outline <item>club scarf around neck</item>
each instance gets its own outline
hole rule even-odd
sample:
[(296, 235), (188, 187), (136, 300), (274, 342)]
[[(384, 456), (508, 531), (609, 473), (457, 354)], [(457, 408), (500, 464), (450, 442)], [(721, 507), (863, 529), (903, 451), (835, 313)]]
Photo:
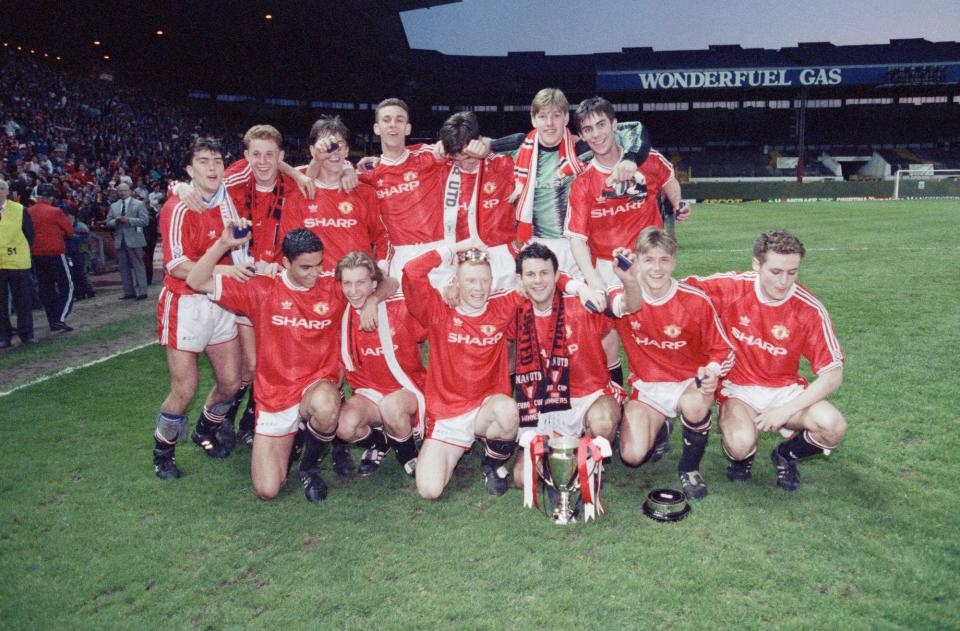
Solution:
[[(537, 166), (540, 148), (538, 131), (534, 129), (527, 135), (518, 151), (515, 161), (515, 185), (517, 228), (517, 241), (522, 244), (528, 242), (533, 233), (533, 210), (537, 176)], [(584, 167), (577, 157), (572, 135), (568, 129), (564, 129), (563, 137), (558, 149), (560, 161), (556, 177), (575, 176), (583, 171)]]
[[(444, 190), (444, 209), (443, 213), (444, 235), (444, 240), (451, 244), (457, 242), (457, 228), (459, 216), (459, 203), (461, 195), (462, 171), (459, 165), (453, 163), (446, 179)], [(484, 170), (484, 163), (480, 160), (474, 180), (474, 185), (468, 208), (467, 219), (470, 238), (480, 239), (478, 227), (477, 206), (479, 191)]]
[(566, 341), (564, 303), (559, 289), (554, 295), (551, 312), (554, 324), (549, 357), (544, 361), (537, 331), (536, 318), (532, 302), (528, 300), (517, 311), (516, 373), (514, 379), (514, 387), (521, 427), (536, 426), (541, 413), (569, 410), (571, 406), (569, 384), (569, 356)]
[[(205, 208), (210, 209), (216, 207), (219, 209), (220, 215), (224, 226), (228, 226), (228, 222), (239, 223), (239, 215), (233, 202), (231, 197), (228, 193), (225, 186), (222, 182), (218, 189), (210, 199), (202, 198)], [(250, 263), (249, 246), (249, 242), (246, 242), (239, 247), (232, 249), (230, 252), (231, 259), (235, 265), (244, 265)]]

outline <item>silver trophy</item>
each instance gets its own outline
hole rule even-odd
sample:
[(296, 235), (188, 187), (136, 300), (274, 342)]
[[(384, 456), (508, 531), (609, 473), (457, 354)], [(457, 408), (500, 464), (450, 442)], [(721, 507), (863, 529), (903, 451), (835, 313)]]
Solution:
[(572, 436), (553, 436), (548, 439), (543, 460), (543, 481), (557, 493), (547, 493), (553, 505), (552, 517), (555, 524), (567, 524), (576, 522), (575, 511), (575, 502), (571, 502), (571, 494), (579, 490), (579, 481), (577, 473), (577, 456), (580, 439)]

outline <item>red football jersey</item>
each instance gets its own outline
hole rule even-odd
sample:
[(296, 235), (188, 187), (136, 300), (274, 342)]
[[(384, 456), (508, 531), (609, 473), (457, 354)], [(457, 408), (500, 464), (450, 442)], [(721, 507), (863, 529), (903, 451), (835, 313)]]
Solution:
[[(644, 292), (642, 309), (615, 320), (632, 375), (645, 382), (680, 382), (696, 376), (698, 368), (712, 364), (720, 376), (726, 375), (734, 364), (734, 349), (726, 336), (714, 307), (703, 292), (682, 282), (674, 281), (671, 289), (663, 298), (653, 299)], [(623, 290), (619, 287), (614, 290), (614, 300)]]
[(389, 235), (391, 244), (395, 246), (434, 242), (443, 239), (442, 195), (445, 178), (444, 167), (446, 161), (437, 159), (427, 145), (416, 145), (407, 149), (400, 158), (394, 161), (382, 157), (376, 168), (359, 175), (361, 181), (374, 187), (382, 219)]
[[(370, 388), (383, 393), (393, 392), (403, 387), (393, 375), (384, 356), (378, 331), (366, 332), (359, 329), (360, 319), (355, 309), (348, 308), (345, 315), (349, 320), (346, 330), (341, 329), (341, 348), (345, 348), (355, 369), (346, 371), (346, 379), (353, 391), (362, 388)], [(426, 332), (416, 319), (409, 314), (404, 299), (397, 297), (386, 302), (386, 306), (396, 359), (401, 369), (422, 392), (424, 386), (426, 371), (421, 361), (418, 343), (426, 338)]]
[(257, 361), (254, 380), (255, 399), (259, 409), (269, 412), (281, 411), (299, 403), (305, 388), (321, 379), (339, 383), (339, 326), (346, 303), (339, 286), (331, 276), (322, 276), (311, 290), (291, 284), (285, 271), (275, 277), (257, 276), (244, 283), (216, 274), (216, 288), (212, 298), (223, 307), (249, 317), (255, 329)]
[[(208, 209), (201, 213), (189, 209), (175, 196), (170, 196), (161, 209), (159, 220), (159, 230), (162, 237), (163, 258), (165, 268), (168, 273), (164, 275), (164, 286), (173, 293), (184, 295), (196, 293), (187, 284), (185, 279), (176, 278), (169, 272), (185, 261), (198, 261), (202, 256), (219, 238), (223, 230), (223, 221), (218, 207)], [(228, 265), (233, 263), (228, 254), (219, 263)]]
[(282, 261), (281, 247), (283, 234), (280, 225), (291, 196), (299, 193), (296, 183), (291, 179), (279, 173), (275, 186), (268, 190), (263, 190), (256, 184), (252, 169), (245, 158), (241, 158), (230, 165), (224, 172), (224, 183), (239, 215), (251, 221), (251, 240), (249, 244), (250, 252), (255, 261), (263, 261), (269, 263)]
[[(483, 243), (491, 247), (498, 245), (512, 243), (516, 236), (516, 219), (514, 205), (507, 199), (512, 195), (514, 188), (514, 164), (509, 155), (492, 155), (483, 162), (483, 176), (478, 193), (477, 210), (477, 221), (479, 236)], [(470, 237), (468, 214), (476, 183), (477, 171), (470, 173), (461, 171), (461, 180), (456, 237), (457, 242)], [(445, 181), (453, 165), (448, 163), (443, 176)]]
[(361, 251), (371, 254), (375, 260), (387, 260), (387, 240), (385, 228), (379, 216), (377, 201), (372, 187), (361, 184), (347, 194), (338, 187), (325, 187), (318, 183), (314, 198), (310, 200), (303, 197), (298, 191), (290, 196), (290, 203), (284, 211), (281, 224), (281, 234), (285, 235), (295, 228), (303, 227), (310, 230), (320, 238), (324, 246), (323, 267), (324, 271), (332, 271), (343, 256), (352, 251)]
[[(584, 308), (576, 296), (566, 295), (561, 298), (564, 302), (564, 332), (569, 360), (569, 384), (571, 397), (583, 397), (606, 387), (611, 382), (602, 343), (602, 338), (612, 327), (612, 323), (603, 315), (591, 312)], [(552, 311), (542, 314), (535, 312), (535, 319), (541, 355), (544, 361), (548, 361), (551, 350), (556, 323), (555, 315)]]
[(810, 361), (813, 372), (818, 374), (843, 364), (844, 356), (826, 309), (818, 299), (803, 286), (796, 283), (782, 301), (772, 301), (762, 296), (758, 276), (755, 272), (740, 273), (730, 272), (704, 277), (689, 277), (684, 281), (703, 290), (715, 305), (728, 337), (736, 351), (736, 363), (727, 378), (732, 383), (739, 385), (756, 385), (770, 387), (782, 387), (805, 381), (798, 374), (801, 355)]
[(607, 197), (602, 193), (613, 190), (604, 183), (612, 171), (593, 160), (582, 174), (578, 176), (571, 186), (569, 197), (569, 207), (565, 228), (565, 236), (586, 240), (594, 263), (597, 258), (611, 259), (613, 250), (618, 247), (632, 247), (641, 231), (648, 226), (663, 227), (663, 220), (659, 210), (657, 196), (661, 188), (673, 175), (674, 171), (669, 161), (656, 151), (651, 150), (650, 156), (637, 168), (646, 178), (647, 194), (646, 200), (631, 200), (627, 197)]
[(404, 268), (402, 286), (408, 310), (426, 329), (429, 351), (425, 395), (428, 414), (437, 419), (452, 418), (480, 406), (485, 398), (494, 394), (510, 395), (511, 389), (508, 372), (507, 339), (514, 336), (515, 312), (523, 299), (511, 290), (492, 295), (484, 309), (475, 314), (445, 305), (439, 293), (430, 284), (428, 277), (430, 270), (440, 265), (444, 258), (451, 259), (450, 251), (442, 247), (443, 257), (439, 250), (431, 250), (411, 260)]

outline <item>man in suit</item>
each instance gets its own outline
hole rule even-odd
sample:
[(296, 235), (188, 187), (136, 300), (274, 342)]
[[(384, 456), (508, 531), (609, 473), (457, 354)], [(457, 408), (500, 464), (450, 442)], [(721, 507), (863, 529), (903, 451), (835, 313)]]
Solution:
[(108, 228), (114, 230), (115, 245), (123, 288), (121, 299), (133, 299), (142, 300), (147, 298), (147, 282), (142, 250), (146, 245), (144, 231), (149, 223), (149, 214), (145, 205), (139, 200), (132, 197), (130, 185), (122, 181), (116, 189), (120, 197), (110, 208), (106, 224)]

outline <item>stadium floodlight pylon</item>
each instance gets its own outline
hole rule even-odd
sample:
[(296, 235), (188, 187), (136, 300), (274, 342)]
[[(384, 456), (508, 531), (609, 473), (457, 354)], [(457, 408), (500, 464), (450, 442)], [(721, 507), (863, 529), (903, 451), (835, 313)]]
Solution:
[(960, 199), (960, 169), (916, 168), (915, 164), (914, 168), (900, 169), (895, 173), (892, 199)]

